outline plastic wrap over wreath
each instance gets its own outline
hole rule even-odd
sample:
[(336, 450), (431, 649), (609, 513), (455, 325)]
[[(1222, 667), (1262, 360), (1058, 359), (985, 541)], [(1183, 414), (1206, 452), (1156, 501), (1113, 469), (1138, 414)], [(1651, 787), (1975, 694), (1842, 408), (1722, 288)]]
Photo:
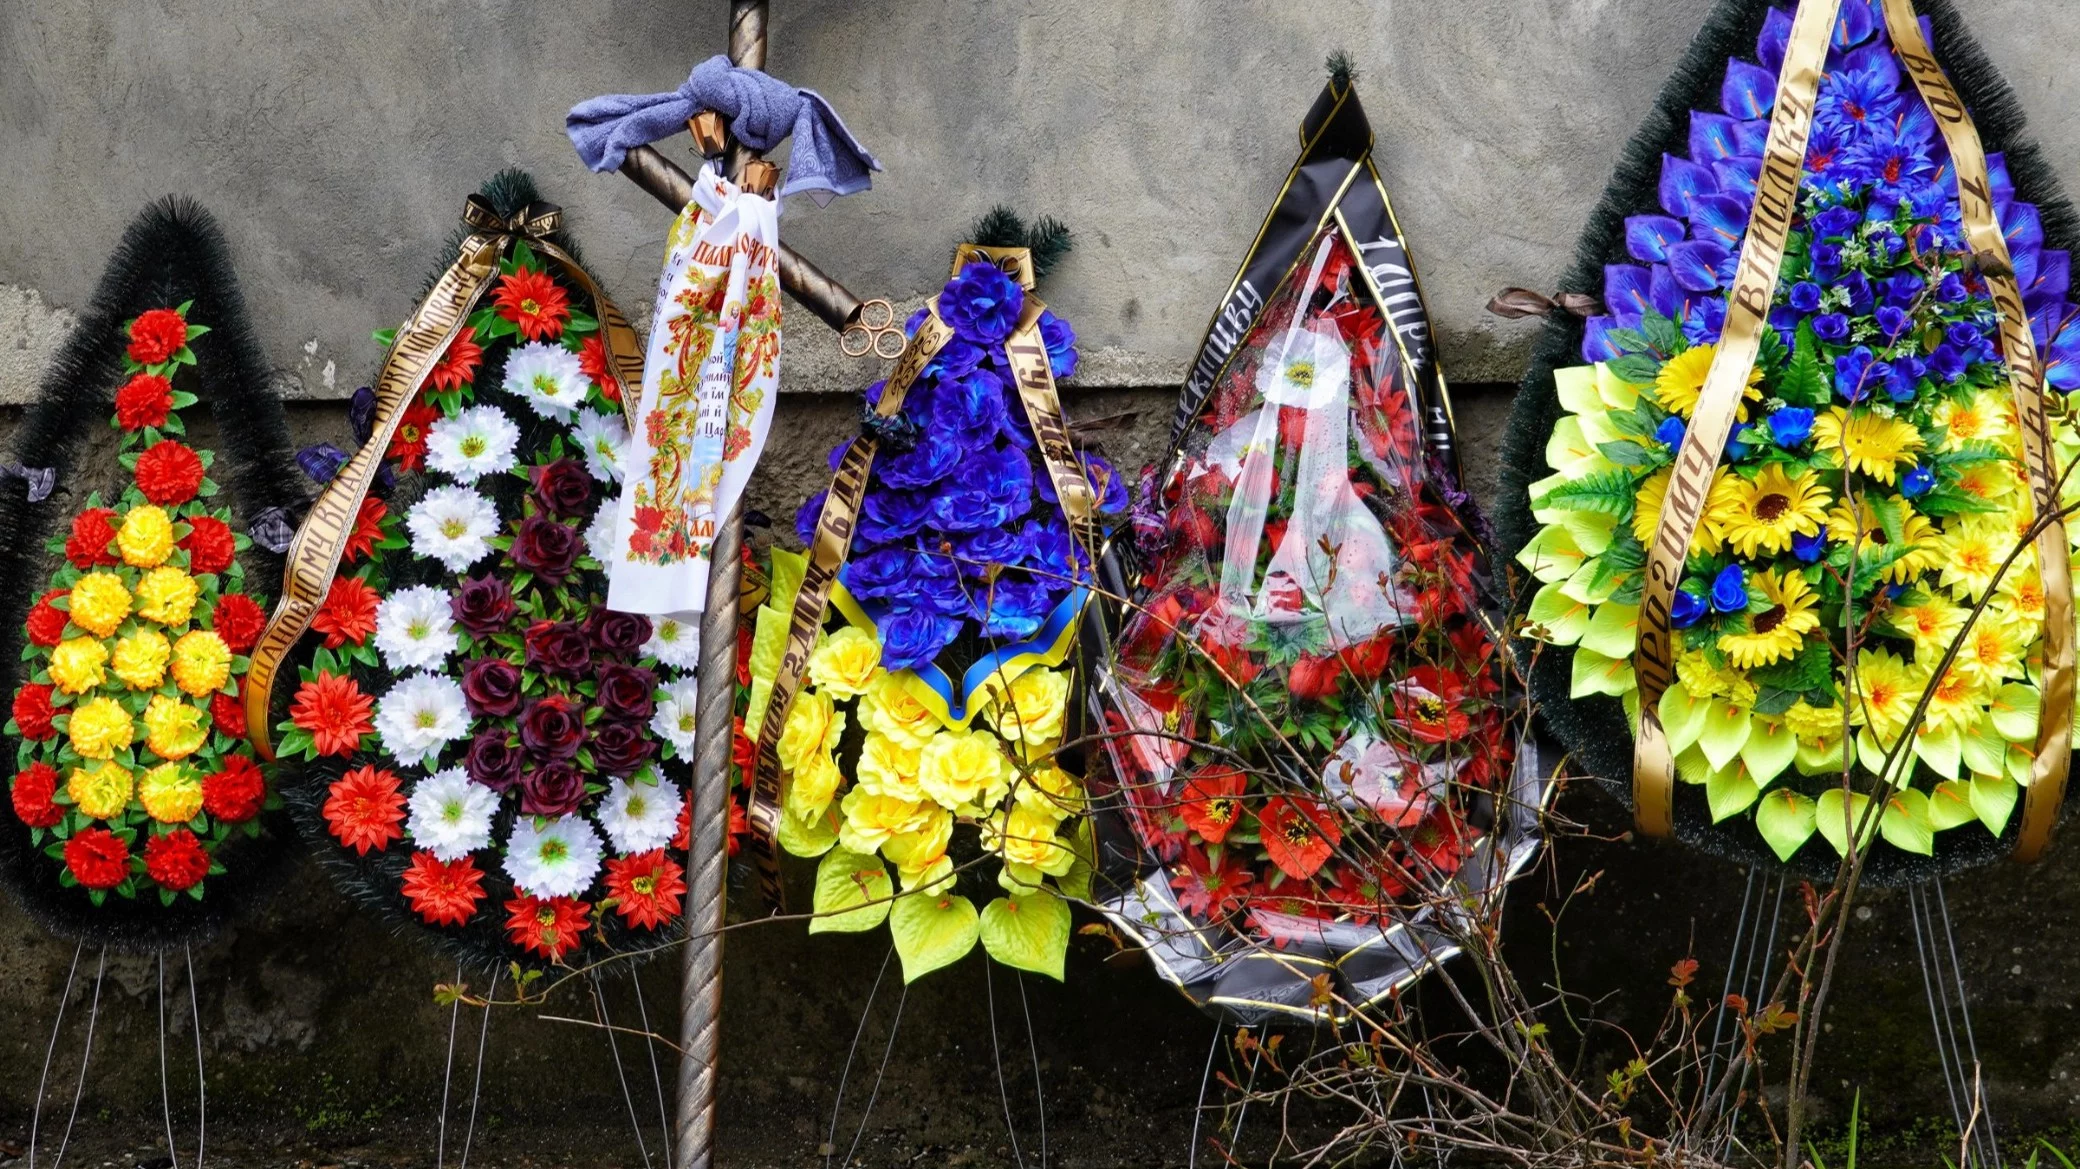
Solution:
[(1456, 948), (1445, 907), (1494, 888), (1530, 858), (1543, 787), (1530, 752), (1520, 748), (1486, 611), (1488, 580), (1470, 510), (1419, 432), (1409, 366), (1351, 237), (1334, 223), (1314, 235), (1211, 386), (1157, 490), (1165, 518), (1109, 657), (1096, 671), (1107, 777), (1097, 898), (1195, 1001), (1245, 1018), (1348, 1013), (1402, 987)]

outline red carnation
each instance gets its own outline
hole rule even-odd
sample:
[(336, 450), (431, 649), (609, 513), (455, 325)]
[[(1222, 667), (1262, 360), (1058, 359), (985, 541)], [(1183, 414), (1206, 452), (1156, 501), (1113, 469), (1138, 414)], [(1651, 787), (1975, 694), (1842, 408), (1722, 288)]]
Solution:
[(188, 324), (178, 311), (170, 309), (154, 309), (141, 314), (131, 325), (128, 355), (131, 360), (142, 366), (162, 365), (174, 357), (187, 344)]
[(587, 903), (568, 896), (545, 899), (522, 894), (504, 904), (510, 915), (507, 925), (509, 938), (524, 950), (554, 961), (579, 946), (591, 906)]
[(330, 831), (343, 847), (354, 849), (360, 855), (385, 850), (389, 844), (404, 837), (400, 826), (405, 820), (406, 797), (401, 791), (399, 778), (387, 769), (364, 766), (350, 771), (330, 785), (328, 798), (322, 809)]
[(192, 831), (185, 827), (179, 827), (170, 832), (147, 839), (144, 852), (146, 874), (162, 887), (178, 892), (187, 890), (202, 881), (209, 871), (210, 858)]
[(361, 646), (374, 631), (381, 597), (358, 576), (335, 576), (325, 599), (312, 619), (311, 628), (324, 636), (325, 647), (336, 649), (348, 643)]
[(180, 546), (189, 553), (189, 571), (196, 575), (207, 575), (223, 572), (232, 564), (236, 550), (235, 535), (226, 523), (210, 515), (190, 518), (191, 533), (180, 541)]
[(52, 723), (54, 712), (51, 700), (52, 690), (48, 684), (26, 683), (18, 691), (13, 701), (12, 716), (22, 737), (31, 741), (49, 740), (55, 733)]
[(88, 508), (75, 515), (64, 553), (73, 566), (84, 570), (99, 566), (110, 566), (120, 563), (120, 557), (109, 549), (117, 535), (114, 523), (115, 512), (107, 508)]
[(474, 915), (477, 903), (483, 898), (482, 873), (467, 853), (453, 862), (442, 862), (427, 850), (416, 851), (403, 874), (402, 890), (414, 911), (432, 925), (463, 925)]
[(618, 403), (623, 399), (619, 381), (609, 369), (606, 351), (602, 337), (597, 333), (583, 341), (579, 357), (581, 368), (588, 378), (600, 388), (602, 394), (608, 401)]
[(239, 678), (241, 696), (228, 695), (220, 691), (212, 694), (210, 701), (210, 713), (214, 727), (218, 732), (235, 739), (243, 739), (247, 733), (247, 724), (242, 698), (244, 679)]
[(376, 543), (382, 538), (381, 524), (387, 514), (387, 508), (383, 501), (373, 496), (365, 496), (360, 505), (353, 528), (350, 533), (344, 549), (343, 558), (346, 563), (353, 563), (371, 554)]
[(62, 641), (65, 627), (69, 620), (68, 614), (53, 607), (50, 603), (53, 599), (68, 595), (68, 589), (52, 589), (44, 594), (32, 607), (26, 621), (26, 631), (32, 644), (43, 647), (54, 647)]
[(263, 774), (251, 758), (239, 753), (223, 757), (221, 769), (205, 777), (203, 781), (204, 808), (210, 814), (228, 823), (240, 823), (257, 817), (265, 805), (266, 789)]
[(234, 653), (247, 653), (256, 644), (266, 624), (266, 615), (257, 603), (242, 592), (222, 595), (215, 603), (210, 626)]
[(163, 506), (179, 505), (194, 498), (204, 476), (204, 467), (198, 454), (183, 443), (171, 439), (158, 442), (138, 456), (135, 468), (135, 478), (141, 491), (149, 502)]
[(64, 811), (53, 803), (59, 777), (57, 771), (49, 765), (40, 761), (34, 763), (14, 777), (11, 792), (14, 811), (20, 821), (31, 828), (48, 828), (56, 825), (63, 819)]
[(91, 890), (106, 890), (122, 883), (129, 874), (129, 853), (127, 845), (106, 828), (91, 827), (74, 834), (64, 843), (63, 856), (68, 870), (80, 884)]
[(467, 326), (461, 329), (428, 374), (426, 384), (436, 390), (444, 391), (461, 389), (471, 384), (481, 361), (483, 350), (474, 340), (474, 329)]
[(569, 316), (568, 297), (547, 273), (536, 269), (520, 268), (502, 278), (494, 293), (494, 300), (498, 314), (516, 325), (520, 333), (530, 342), (559, 336)]
[(172, 408), (172, 389), (168, 379), (157, 374), (141, 373), (134, 376), (118, 391), (115, 401), (116, 420), (123, 430), (130, 431), (164, 426)]
[(404, 413), (392, 437), (386, 456), (405, 471), (416, 471), (423, 467), (429, 428), (440, 418), (439, 410), (422, 395)]
[(678, 917), (687, 888), (681, 867), (660, 849), (606, 861), (605, 889), (616, 900), (618, 913), (634, 927), (654, 929)]

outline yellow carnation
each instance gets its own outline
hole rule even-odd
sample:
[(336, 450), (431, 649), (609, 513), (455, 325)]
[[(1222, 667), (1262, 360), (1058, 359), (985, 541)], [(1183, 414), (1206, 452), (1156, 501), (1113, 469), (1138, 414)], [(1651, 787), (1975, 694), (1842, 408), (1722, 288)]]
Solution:
[(128, 808), (132, 792), (132, 774), (121, 765), (113, 762), (101, 762), (91, 769), (74, 768), (68, 778), (66, 791), (76, 808), (91, 819), (108, 820), (119, 816)]
[(1001, 735), (1014, 742), (1043, 742), (1060, 737), (1069, 690), (1069, 679), (1066, 670), (1030, 670), (1012, 681), (1004, 695), (999, 696), (992, 709), (992, 721)]
[(943, 728), (940, 720), (916, 698), (905, 676), (883, 672), (867, 691), (858, 707), (858, 716), (863, 727), (869, 731), (883, 735), (904, 746), (914, 749), (921, 748)]
[(147, 770), (139, 777), (137, 789), (139, 799), (146, 811), (154, 820), (168, 824), (181, 824), (193, 820), (203, 809), (204, 797), (200, 778), (193, 769), (181, 763), (166, 762)]
[(232, 654), (217, 632), (193, 630), (182, 635), (173, 647), (172, 673), (176, 683), (183, 692), (195, 697), (202, 697), (222, 689), (228, 681)]
[(48, 672), (63, 693), (78, 695), (101, 685), (105, 678), (104, 668), (109, 656), (106, 646), (98, 640), (82, 637), (64, 641), (52, 651)]
[(856, 777), (860, 787), (874, 794), (914, 801), (926, 798), (918, 779), (920, 760), (920, 749), (907, 747), (887, 735), (869, 732), (862, 747)]
[(843, 816), (839, 831), (839, 842), (843, 848), (870, 856), (894, 837), (922, 831), (929, 826), (931, 813), (940, 811), (928, 803), (874, 794), (857, 787), (845, 795), (841, 805)]
[(81, 576), (73, 585), (69, 599), (69, 614), (74, 625), (98, 638), (104, 638), (113, 634), (131, 612), (132, 597), (119, 576), (113, 573), (98, 571)]
[(199, 587), (190, 575), (176, 567), (162, 566), (147, 573), (137, 586), (138, 614), (146, 619), (166, 625), (178, 625), (186, 622), (199, 595)]
[(73, 709), (68, 725), (68, 735), (72, 748), (83, 758), (104, 761), (109, 760), (132, 744), (134, 731), (131, 715), (118, 701), (108, 697), (94, 697)]
[(864, 694), (885, 672), (880, 668), (881, 647), (874, 637), (859, 628), (848, 626), (832, 634), (812, 653), (807, 666), (807, 676), (815, 687), (836, 699), (852, 698)]
[(920, 753), (919, 781), (927, 795), (947, 810), (977, 809), (997, 803), (1008, 792), (1014, 769), (994, 736), (980, 731), (947, 732), (934, 738)]
[(147, 747), (163, 760), (181, 760), (203, 747), (209, 732), (206, 713), (202, 708), (164, 694), (154, 694), (141, 718), (147, 731)]
[(981, 841), (985, 850), (998, 853), (1007, 864), (1026, 866), (1054, 876), (1064, 875), (1074, 863), (1074, 853), (1056, 838), (1056, 820), (1022, 806), (1015, 806), (1007, 813), (1001, 812), (984, 824)]
[(124, 517), (117, 534), (117, 546), (126, 564), (140, 568), (155, 568), (164, 563), (174, 550), (172, 522), (164, 510), (153, 505), (141, 505), (131, 509)]
[(117, 642), (111, 662), (112, 673), (132, 690), (154, 690), (162, 684), (172, 648), (163, 634), (155, 630), (141, 629)]
[(798, 770), (817, 753), (826, 753), (834, 749), (844, 730), (847, 716), (836, 709), (830, 697), (816, 690), (806, 689), (797, 695), (789, 709), (777, 747), (777, 754), (782, 767), (791, 771)]

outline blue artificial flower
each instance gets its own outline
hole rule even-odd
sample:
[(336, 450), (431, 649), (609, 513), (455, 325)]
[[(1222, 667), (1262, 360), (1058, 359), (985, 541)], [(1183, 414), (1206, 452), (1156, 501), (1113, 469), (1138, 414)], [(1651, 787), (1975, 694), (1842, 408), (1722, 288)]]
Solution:
[(1810, 564), (1818, 562), (1826, 553), (1826, 529), (1824, 524), (1817, 533), (1812, 535), (1793, 534), (1792, 550), (1796, 558), (1803, 563)]
[(1675, 629), (1687, 629), (1695, 625), (1702, 617), (1707, 610), (1706, 601), (1686, 589), (1679, 589), (1673, 597), (1670, 612), (1671, 623)]
[(1862, 217), (1851, 208), (1833, 207), (1821, 212), (1813, 217), (1810, 224), (1813, 235), (1817, 238), (1835, 239), (1845, 237), (1859, 225)]
[(1908, 585), (1904, 582), (1886, 586), (1884, 591), (1888, 600), (1896, 600), (1907, 591)]
[(1882, 132), (1882, 128), (1899, 110), (1897, 79), (1874, 67), (1832, 72), (1824, 79), (1815, 109), (1815, 123), (1837, 132), (1852, 142), (1859, 142)]
[(795, 532), (799, 541), (806, 546), (812, 544), (816, 527), (829, 493), (826, 489), (810, 497), (797, 511), (795, 518)]
[(985, 575), (991, 568), (1020, 564), (1029, 553), (1029, 543), (1018, 534), (1001, 527), (980, 530), (961, 537), (954, 542), (959, 567), (964, 575), (974, 576)]
[(1911, 308), (1927, 286), (1926, 280), (1918, 271), (1906, 270), (1885, 278), (1881, 283), (1880, 290), (1881, 298), (1886, 305), (1902, 309)]
[(983, 620), (982, 631), (985, 637), (1022, 639), (1036, 632), (1053, 606), (1055, 593), (1066, 589), (1051, 589), (1046, 582), (1000, 578), (980, 601), (987, 604), (988, 610)]
[(1949, 325), (1945, 332), (1945, 338), (1948, 343), (1967, 353), (1975, 352), (1984, 341), (1983, 334), (1978, 326), (1970, 322), (1961, 321)]
[(1901, 493), (1909, 499), (1918, 498), (1928, 493), (1936, 485), (1936, 472), (1928, 465), (1916, 465), (1905, 473), (1901, 481)]
[(952, 472), (961, 457), (962, 448), (952, 436), (936, 428), (925, 427), (911, 450), (877, 463), (876, 469), (882, 482), (891, 487), (903, 489), (927, 488), (939, 482)]
[(1813, 278), (1819, 281), (1831, 281), (1837, 278), (1841, 272), (1840, 248), (1834, 244), (1815, 243), (1809, 253), (1809, 264)]
[(1726, 459), (1730, 461), (1738, 461), (1747, 457), (1753, 450), (1752, 446), (1739, 438), (1745, 428), (1737, 425), (1729, 434), (1724, 448)]
[(1661, 423), (1655, 432), (1655, 438), (1671, 450), (1678, 449), (1686, 432), (1685, 422), (1678, 416), (1672, 415)]
[(1040, 335), (1049, 355), (1052, 374), (1057, 380), (1072, 377), (1078, 363), (1075, 332), (1068, 322), (1057, 316), (1051, 310), (1042, 313), (1038, 323)]
[(1059, 513), (1049, 513), (1043, 521), (1026, 523), (1020, 533), (1030, 549), (1026, 563), (1040, 579), (1065, 579), (1081, 577), (1088, 566), (1088, 559), (1077, 546)]
[(849, 558), (841, 570), (840, 579), (851, 593), (863, 599), (880, 599), (902, 590), (910, 579), (912, 552), (899, 548), (885, 548), (863, 555), (855, 555)]
[(1900, 362), (1875, 362), (1871, 367), (1865, 384), (1876, 383), (1882, 385), (1891, 401), (1902, 403), (1911, 401), (1915, 396), (1918, 371), (1919, 362), (1903, 358)]
[(1963, 353), (1947, 342), (1938, 346), (1930, 355), (1928, 359), (1929, 367), (1947, 383), (1954, 383), (1964, 376), (1968, 363)]
[(1833, 343), (1845, 342), (1849, 335), (1849, 322), (1846, 315), (1839, 313), (1826, 313), (1813, 318), (1812, 322), (1815, 334), (1821, 339)]
[(1709, 600), (1712, 610), (1723, 614), (1741, 611), (1746, 607), (1748, 600), (1744, 569), (1738, 564), (1729, 564), (1717, 574), (1712, 583)]
[(1912, 319), (1904, 310), (1889, 304), (1879, 306), (1874, 315), (1880, 334), (1889, 342), (1894, 341), (1908, 330), (1912, 324)]
[(929, 425), (946, 433), (961, 445), (972, 449), (992, 442), (1004, 424), (1008, 386), (998, 375), (986, 369), (978, 368), (955, 380), (936, 386)]
[(1686, 315), (1681, 327), (1686, 340), (1692, 346), (1714, 343), (1718, 340), (1723, 326), (1725, 311), (1725, 301), (1720, 299), (1711, 299), (1694, 304), (1694, 311)]
[(1819, 285), (1810, 281), (1800, 281), (1792, 286), (1788, 298), (1790, 307), (1800, 313), (1811, 314), (1819, 309), (1822, 291)]
[(1872, 288), (1868, 277), (1860, 271), (1852, 271), (1841, 278), (1833, 287), (1846, 291), (1848, 298), (1847, 308), (1851, 314), (1860, 315), (1870, 312), (1873, 299)]
[(1945, 274), (1937, 286), (1936, 299), (1943, 303), (1955, 303), (1965, 300), (1968, 293), (1960, 276), (1954, 272)]
[(894, 490), (878, 487), (869, 490), (861, 508), (861, 515), (856, 527), (856, 540), (872, 545), (881, 545), (904, 540), (918, 532), (932, 515), (927, 493)]
[(1803, 444), (1810, 437), (1815, 417), (1814, 411), (1810, 408), (1787, 406), (1774, 411), (1769, 417), (1768, 426), (1774, 441), (1779, 446), (1789, 448)]
[(1024, 291), (1014, 280), (992, 264), (976, 261), (968, 264), (944, 287), (939, 298), (940, 315), (962, 338), (985, 347), (999, 347), (1015, 329), (1023, 305)]
[(893, 613), (876, 623), (882, 642), (882, 665), (889, 670), (914, 669), (930, 664), (959, 634), (960, 624), (957, 620), (922, 609), (914, 609), (907, 612)]
[(1835, 388), (1840, 395), (1851, 402), (1860, 402), (1871, 394), (1870, 373), (1874, 361), (1872, 352), (1868, 347), (1859, 345), (1850, 351), (1837, 357), (1835, 363)]
[(927, 308), (918, 308), (905, 320), (904, 331), (906, 336), (913, 336), (929, 314)]

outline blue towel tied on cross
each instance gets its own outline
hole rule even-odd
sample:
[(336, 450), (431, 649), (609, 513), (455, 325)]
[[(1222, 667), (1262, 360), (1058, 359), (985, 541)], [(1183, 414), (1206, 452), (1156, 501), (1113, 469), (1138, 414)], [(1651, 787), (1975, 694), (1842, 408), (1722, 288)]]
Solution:
[(757, 151), (769, 151), (791, 136), (794, 143), (781, 196), (805, 192), (823, 206), (836, 196), (853, 194), (871, 187), (870, 173), (883, 168), (856, 140), (827, 100), (812, 90), (798, 89), (760, 71), (733, 66), (725, 55), (717, 55), (696, 65), (686, 82), (673, 92), (644, 95), (605, 95), (578, 104), (567, 114), (567, 132), (583, 162), (596, 173), (618, 169), (629, 149), (674, 135), (701, 109), (714, 110), (725, 118), (735, 139)]

